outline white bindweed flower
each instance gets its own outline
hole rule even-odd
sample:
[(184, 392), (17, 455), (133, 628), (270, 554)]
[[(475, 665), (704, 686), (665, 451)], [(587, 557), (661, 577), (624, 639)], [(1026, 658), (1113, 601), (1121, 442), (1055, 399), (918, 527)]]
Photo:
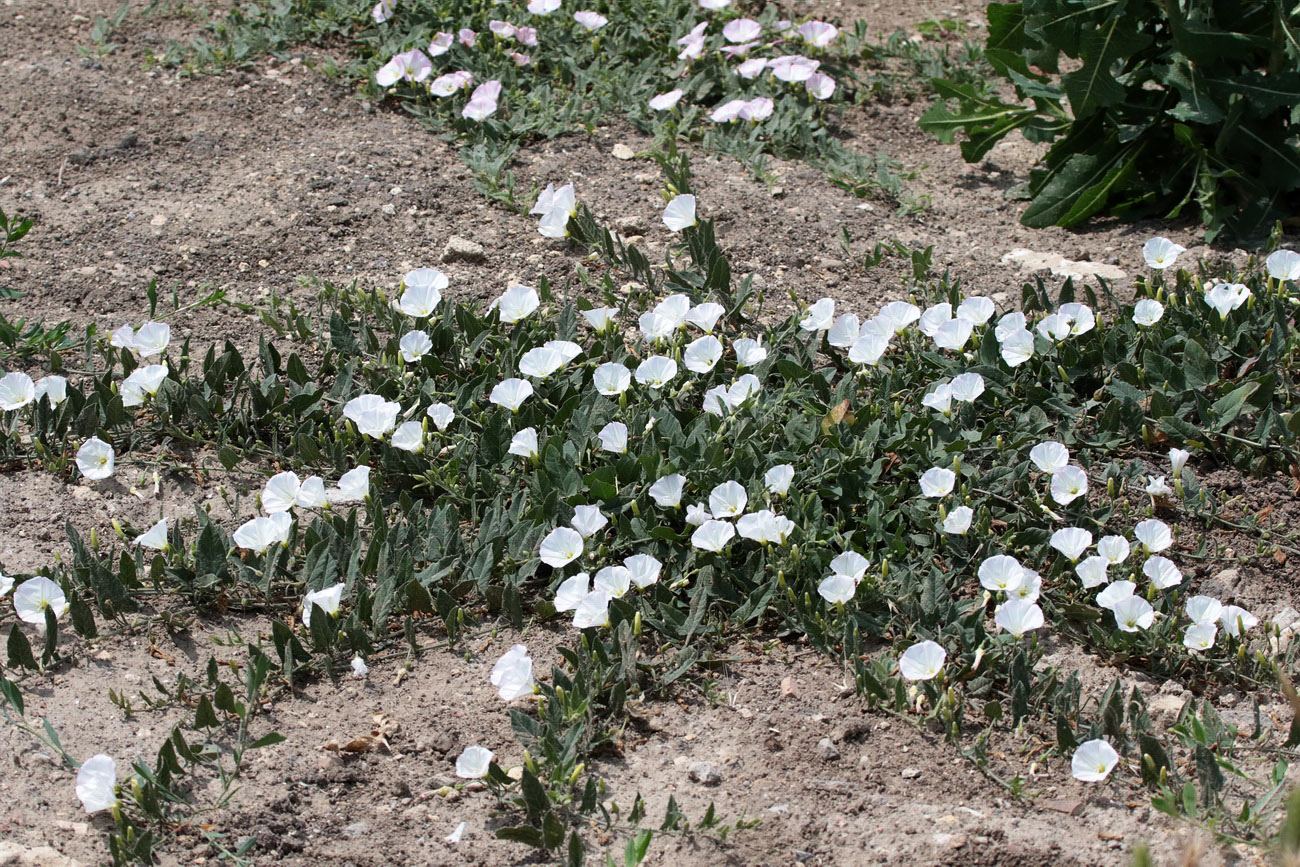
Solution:
[(827, 334), (827, 340), (829, 344), (838, 348), (848, 349), (856, 342), (860, 334), (861, 324), (858, 316), (853, 313), (846, 313), (837, 317), (831, 325)]
[(580, 505), (575, 507), (575, 515), (570, 524), (586, 540), (609, 524), (608, 518), (602, 514), (597, 505)]
[(1033, 603), (1037, 602), (1041, 593), (1043, 580), (1039, 572), (1025, 568), (1021, 584), (1007, 594), (1008, 598)]
[(685, 520), (687, 524), (693, 527), (699, 527), (712, 518), (712, 517), (706, 504), (701, 502), (696, 504), (687, 506)]
[(1268, 256), (1265, 261), (1265, 265), (1268, 275), (1273, 279), (1280, 281), (1300, 282), (1300, 253), (1289, 250), (1277, 250)]
[(404, 292), (393, 305), (399, 312), (417, 319), (427, 318), (433, 314), (442, 298), (442, 291), (448, 287), (450, 281), (441, 271), (431, 268), (420, 268), (407, 272), (403, 279)]
[(809, 332), (824, 331), (830, 329), (834, 321), (835, 301), (830, 298), (822, 298), (808, 307), (800, 324), (801, 329)]
[(363, 680), (368, 676), (369, 669), (363, 658), (359, 656), (354, 656), (350, 663), (350, 667), (354, 677)]
[(1168, 549), (1173, 543), (1171, 528), (1165, 523), (1157, 519), (1147, 519), (1136, 525), (1134, 529), (1135, 536), (1148, 553), (1156, 553)]
[(676, 362), (668, 356), (656, 355), (647, 358), (638, 365), (635, 375), (637, 382), (651, 389), (659, 389), (676, 377), (678, 370)]
[(327, 616), (334, 617), (338, 615), (341, 603), (342, 594), (346, 586), (344, 583), (338, 583), (320, 590), (308, 592), (304, 599), (302, 607), (302, 619), (304, 626), (310, 628), (313, 607), (319, 607)]
[(1108, 569), (1111, 563), (1105, 556), (1095, 555), (1086, 558), (1075, 566), (1075, 572), (1082, 584), (1083, 588), (1088, 589), (1105, 584), (1109, 581)]
[(1187, 615), (1193, 623), (1212, 623), (1219, 620), (1222, 614), (1223, 606), (1217, 598), (1202, 595), (1196, 595), (1187, 599), (1184, 608)]
[(371, 394), (363, 394), (348, 401), (343, 408), (343, 415), (354, 423), (361, 434), (373, 437), (383, 437), (395, 428), (397, 416), (401, 409), (398, 403), (385, 400), (382, 396)]
[(327, 496), (328, 502), (332, 504), (339, 504), (364, 500), (369, 494), (369, 480), (370, 468), (366, 466), (359, 466), (341, 476), (337, 487), (330, 490)]
[(782, 464), (771, 468), (765, 473), (764, 482), (769, 492), (777, 496), (785, 496), (794, 477), (795, 472), (793, 466), (789, 464)]
[(261, 503), (263, 510), (270, 514), (289, 511), (296, 503), (301, 487), (301, 481), (295, 472), (286, 471), (275, 475), (266, 482), (261, 495)]
[(1180, 478), (1183, 469), (1191, 454), (1186, 450), (1175, 448), (1171, 448), (1169, 452), (1169, 459), (1171, 467), (1171, 471), (1175, 478)]
[(1148, 476), (1148, 483), (1145, 487), (1145, 492), (1153, 497), (1166, 497), (1174, 495), (1174, 491), (1168, 484), (1165, 476)]
[(963, 505), (952, 509), (944, 519), (942, 526), (944, 533), (958, 535), (965, 535), (970, 527), (974, 513), (971, 507)]
[(498, 695), (502, 700), (509, 702), (535, 692), (535, 682), (532, 674), (533, 662), (524, 645), (515, 645), (495, 663), (490, 675), (491, 684), (498, 687)]
[(531, 460), (537, 458), (539, 453), (537, 431), (532, 427), (527, 427), (517, 432), (512, 438), (512, 440), (507, 453), (526, 458)]
[(1102, 739), (1094, 739), (1081, 744), (1073, 754), (1071, 764), (1072, 774), (1075, 779), (1085, 782), (1100, 782), (1108, 776), (1118, 762), (1120, 756), (1109, 743)]
[(796, 83), (805, 82), (819, 69), (820, 61), (812, 60), (801, 55), (787, 55), (769, 60), (768, 65), (776, 79), (789, 83)]
[(1221, 320), (1225, 320), (1230, 312), (1242, 306), (1251, 295), (1250, 290), (1243, 284), (1217, 283), (1205, 292), (1204, 297), (1205, 303), (1213, 308), (1220, 315)]
[(739, 338), (733, 344), (733, 350), (736, 356), (738, 368), (755, 367), (767, 358), (767, 350), (762, 346), (761, 341), (748, 338)]
[(67, 378), (57, 375), (49, 375), (37, 380), (34, 387), (34, 401), (38, 402), (44, 397), (48, 398), (51, 407), (55, 407), (62, 403), (67, 397)]
[(855, 596), (858, 584), (849, 577), (833, 573), (825, 578), (819, 583), (818, 592), (829, 604), (845, 604)]
[(1096, 322), (1095, 314), (1087, 305), (1076, 302), (1069, 302), (1060, 306), (1057, 315), (1067, 317), (1072, 325), (1070, 333), (1074, 336), (1079, 336), (1088, 332), (1095, 328)]
[(58, 584), (45, 576), (36, 576), (20, 584), (14, 592), (13, 603), (18, 617), (21, 621), (44, 626), (46, 609), (52, 610), (57, 619), (67, 612), (70, 604)]
[(490, 402), (508, 409), (512, 412), (517, 412), (522, 405), (533, 393), (533, 386), (526, 380), (515, 378), (509, 378), (497, 384), (493, 389), (489, 397)]
[(651, 311), (641, 315), (638, 319), (638, 325), (645, 340), (651, 343), (660, 343), (669, 339), (675, 329), (671, 320), (655, 312)]
[(558, 527), (550, 532), (540, 545), (539, 556), (542, 562), (554, 568), (561, 568), (580, 557), (584, 552), (584, 542), (580, 533), (568, 527)]
[(610, 422), (601, 429), (597, 435), (600, 441), (602, 450), (622, 454), (626, 453), (628, 445), (628, 428), (623, 422)]
[(389, 87), (400, 81), (419, 82), (428, 78), (432, 72), (432, 64), (428, 57), (417, 48), (394, 56), (375, 73), (375, 82), (382, 87)]
[(1034, 602), (1019, 598), (1013, 598), (999, 606), (995, 612), (994, 621), (998, 627), (1015, 636), (1020, 636), (1029, 631), (1041, 628), (1045, 622), (1043, 613), (1040, 607)]
[(136, 537), (133, 543), (142, 547), (154, 550), (166, 550), (168, 546), (168, 528), (167, 519), (163, 518), (151, 526), (148, 530)]
[(718, 321), (725, 312), (725, 308), (719, 304), (711, 302), (705, 302), (691, 307), (684, 316), (684, 322), (694, 325), (699, 328), (707, 334), (711, 334)]
[(1164, 590), (1181, 584), (1183, 580), (1183, 575), (1173, 562), (1166, 558), (1158, 555), (1153, 555), (1146, 560), (1143, 567), (1143, 573), (1157, 590)]
[(929, 498), (941, 498), (952, 492), (955, 485), (956, 475), (953, 470), (942, 467), (935, 467), (926, 471), (920, 478), (920, 485), (923, 496)]
[(630, 387), (632, 379), (631, 371), (625, 365), (615, 362), (610, 362), (599, 365), (593, 373), (593, 383), (599, 393), (606, 396), (616, 396), (622, 394)]
[(1018, 588), (1024, 579), (1026, 570), (1015, 558), (1007, 555), (994, 555), (983, 560), (978, 570), (978, 576), (981, 586), (990, 591), (1010, 593)]
[(933, 339), (937, 334), (940, 327), (953, 319), (953, 309), (950, 303), (945, 302), (928, 307), (919, 317), (917, 324), (922, 334)]
[(609, 625), (608, 608), (610, 597), (606, 591), (599, 589), (595, 589), (581, 599), (574, 610), (573, 627), (581, 629), (595, 627), (604, 627)]
[(412, 421), (407, 421), (398, 426), (394, 431), (390, 439), (391, 445), (395, 448), (412, 453), (419, 453), (423, 451), (425, 444), (425, 434), (422, 422)]
[(746, 18), (738, 18), (729, 22), (724, 26), (722, 31), (724, 39), (734, 44), (748, 42), (758, 39), (762, 31), (761, 25), (756, 21)]
[(165, 323), (150, 321), (135, 329), (128, 325), (123, 326), (112, 333), (110, 342), (113, 346), (127, 349), (139, 358), (143, 359), (162, 354), (170, 342), (170, 326)]
[(1165, 306), (1155, 299), (1142, 299), (1135, 304), (1131, 320), (1140, 327), (1149, 327), (1155, 325), (1164, 315)]
[(838, 28), (831, 24), (815, 20), (810, 20), (799, 27), (797, 33), (809, 44), (815, 47), (824, 48), (828, 46), (835, 40), (839, 33)]
[(1068, 317), (1058, 312), (1047, 315), (1039, 321), (1036, 329), (1041, 336), (1056, 343), (1063, 341), (1072, 333), (1074, 322)]
[(637, 554), (624, 559), (624, 565), (628, 570), (632, 583), (637, 587), (642, 589), (658, 582), (663, 563), (651, 555), (643, 554)]
[(709, 508), (713, 517), (719, 519), (737, 517), (743, 513), (748, 501), (747, 493), (744, 487), (735, 481), (728, 481), (714, 487), (709, 496)]
[(1152, 607), (1146, 600), (1139, 596), (1130, 596), (1115, 603), (1111, 608), (1114, 614), (1118, 628), (1123, 631), (1132, 633), (1150, 628), (1154, 620), (1154, 611)]
[(946, 651), (934, 641), (927, 640), (911, 646), (903, 653), (899, 660), (899, 672), (906, 680), (913, 681), (931, 680), (940, 673), (946, 660)]
[(491, 764), (496, 756), (492, 751), (477, 745), (472, 745), (465, 748), (456, 760), (455, 769), (456, 776), (463, 779), (481, 779), (487, 775)]
[(411, 363), (418, 361), (431, 350), (433, 345), (431, 339), (427, 333), (421, 330), (414, 330), (405, 334), (399, 342), (399, 350), (404, 362)]
[(1240, 637), (1243, 632), (1257, 626), (1260, 620), (1249, 611), (1236, 605), (1224, 605), (1220, 613), (1220, 621), (1223, 625), (1225, 632), (1232, 637)]
[(445, 430), (455, 418), (455, 412), (452, 407), (444, 403), (439, 402), (431, 405), (427, 408), (426, 413), (435, 426), (440, 431)]
[(14, 579), (11, 577), (6, 575), (2, 572), (0, 572), (0, 597), (2, 597), (8, 593), (14, 586)]
[(330, 500), (325, 488), (323, 479), (318, 476), (310, 476), (302, 482), (295, 500), (295, 505), (304, 508), (316, 508), (326, 506)]
[(859, 335), (858, 339), (849, 348), (848, 359), (854, 363), (875, 366), (883, 355), (888, 349), (890, 344), (889, 339), (883, 335), (873, 332), (867, 332)]
[(1096, 602), (1100, 607), (1113, 610), (1118, 603), (1133, 596), (1137, 586), (1132, 581), (1122, 580), (1108, 585), (1105, 589), (1099, 592), (1096, 598)]
[(922, 314), (920, 308), (909, 302), (895, 301), (884, 304), (877, 315), (876, 320), (887, 326), (892, 333), (899, 333), (918, 320)]
[(983, 296), (969, 296), (962, 301), (954, 313), (954, 317), (967, 319), (976, 325), (982, 325), (988, 322), (997, 311), (993, 301)]
[(1092, 544), (1093, 538), (1092, 533), (1085, 529), (1072, 527), (1060, 529), (1054, 532), (1050, 540), (1050, 545), (1073, 563), (1077, 561), (1086, 549)]
[(649, 100), (648, 104), (650, 108), (656, 111), (666, 111), (675, 107), (683, 94), (682, 89), (674, 89), (667, 92), (657, 95)]
[(660, 508), (679, 508), (686, 479), (682, 474), (672, 474), (658, 479), (650, 488), (648, 493)]
[(795, 529), (792, 521), (767, 509), (740, 516), (736, 523), (737, 532), (741, 537), (765, 544), (784, 544), (787, 538)]
[(723, 345), (717, 338), (711, 335), (705, 335), (690, 343), (686, 348), (683, 354), (683, 362), (687, 369), (695, 373), (701, 374), (710, 372), (722, 357), (723, 351)]
[(521, 374), (544, 381), (566, 364), (564, 356), (558, 351), (545, 347), (536, 347), (524, 353), (519, 362), (519, 370)]
[(533, 15), (544, 16), (548, 15), (558, 10), (561, 6), (562, 0), (529, 0), (527, 7), (528, 12)]
[(939, 327), (934, 336), (934, 342), (938, 348), (961, 352), (969, 341), (974, 329), (974, 323), (968, 319), (957, 317), (944, 323)]
[(1130, 544), (1124, 536), (1111, 535), (1101, 538), (1097, 543), (1098, 553), (1106, 560), (1109, 565), (1118, 565), (1126, 560), (1130, 552)]
[(36, 400), (36, 391), (35, 384), (31, 377), (21, 372), (10, 372), (0, 379), (0, 410), (7, 411), (16, 411)]
[(582, 315), (591, 327), (597, 331), (603, 331), (611, 328), (615, 325), (617, 320), (618, 308), (608, 307), (600, 307), (582, 311)]
[(1218, 629), (1217, 625), (1213, 622), (1191, 623), (1184, 631), (1183, 645), (1191, 651), (1203, 651), (1211, 649), (1215, 645)]
[(697, 224), (696, 211), (696, 196), (689, 194), (683, 194), (675, 197), (669, 202), (663, 213), (662, 220), (670, 231), (678, 232)]
[(945, 416), (951, 416), (953, 396), (952, 388), (950, 383), (944, 383), (936, 386), (920, 399), (923, 405)]
[(120, 389), (123, 406), (128, 407), (138, 406), (144, 403), (145, 399), (156, 395), (168, 373), (168, 368), (164, 363), (139, 367), (124, 380)]
[(611, 598), (621, 598), (631, 589), (631, 572), (624, 566), (618, 565), (616, 566), (607, 566), (598, 571), (594, 579), (593, 590), (603, 591)]
[(117, 792), (116, 765), (115, 760), (105, 754), (97, 754), (86, 760), (80, 767), (76, 776), (75, 791), (85, 810), (89, 814), (112, 809), (119, 803)]
[(1159, 270), (1163, 270), (1172, 266), (1179, 255), (1187, 249), (1163, 237), (1156, 237), (1147, 241), (1142, 248), (1144, 260), (1149, 267)]
[(861, 581), (870, 565), (866, 557), (854, 551), (846, 551), (833, 558), (829, 565), (831, 570), (835, 574), (849, 577), (855, 584)]
[(721, 551), (734, 537), (736, 533), (735, 529), (729, 522), (718, 520), (708, 520), (693, 532), (691, 539), (692, 546), (706, 551), (715, 552)]
[(493, 303), (499, 313), (501, 322), (508, 324), (513, 324), (525, 318), (534, 312), (540, 304), (540, 298), (536, 290), (531, 287), (516, 285), (509, 288)]
[(1058, 470), (1051, 476), (1050, 493), (1054, 501), (1061, 505), (1066, 505), (1081, 496), (1086, 495), (1088, 488), (1088, 481), (1086, 473), (1081, 468), (1068, 465)]
[(953, 379), (949, 385), (952, 399), (959, 402), (970, 403), (976, 400), (985, 390), (985, 380), (979, 373), (968, 372), (959, 375)]
[(562, 582), (557, 589), (553, 604), (556, 612), (563, 612), (575, 610), (580, 602), (590, 591), (590, 576), (585, 572), (580, 572)]
[(1005, 338), (999, 340), (1000, 346), (1000, 354), (1007, 365), (1014, 368), (1028, 361), (1034, 354), (1035, 342), (1033, 334), (1024, 328), (1010, 332)]
[(89, 480), (100, 480), (105, 479), (113, 475), (115, 464), (115, 453), (112, 446), (97, 437), (92, 437), (79, 448), (76, 457), (76, 464), (83, 477)]

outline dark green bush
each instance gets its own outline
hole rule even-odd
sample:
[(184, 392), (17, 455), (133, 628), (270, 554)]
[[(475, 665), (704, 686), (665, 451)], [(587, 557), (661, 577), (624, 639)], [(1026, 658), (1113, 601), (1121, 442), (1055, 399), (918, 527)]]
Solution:
[(934, 82), (942, 98), (922, 119), (921, 126), (947, 142), (963, 131), (962, 153), (968, 162), (978, 161), (1011, 130), (1020, 129), (1030, 140), (1054, 143), (1032, 174), (1027, 192), (1032, 200), (1021, 221), (1030, 227), (1074, 226), (1099, 213), (1127, 217), (1177, 217), (1196, 207), (1209, 240), (1219, 237), (1245, 242), (1260, 240), (1277, 219), (1294, 226), (1300, 214), (1300, 6), (1286, 0), (1027, 0), (1019, 4), (990, 3), (986, 56), (997, 72), (1014, 87), (1018, 102), (1008, 104), (990, 92), (944, 80)]

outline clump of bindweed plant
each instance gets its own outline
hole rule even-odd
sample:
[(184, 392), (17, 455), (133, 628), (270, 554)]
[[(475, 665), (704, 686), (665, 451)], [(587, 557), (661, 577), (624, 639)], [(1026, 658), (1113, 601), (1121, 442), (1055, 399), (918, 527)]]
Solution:
[[(272, 332), (315, 342), (310, 362), (264, 338), (249, 360), (232, 344), (177, 352), (158, 324), (134, 324), (91, 346), (103, 372), (67, 379), (58, 402), (15, 378), (4, 420), (12, 455), (71, 478), (167, 469), (162, 448), (214, 451), (226, 471), (253, 465), (259, 515), (225, 527), (201, 509), (86, 540), (69, 527), (72, 559), (16, 579), (8, 658), (16, 671), (60, 665), (59, 621), (88, 637), (178, 601), (195, 609), (274, 613), (268, 644), (249, 644), (251, 679), (243, 701), (210, 673), (192, 729), (235, 728), (234, 742), (256, 747), (246, 723), (261, 693), (309, 677), (362, 674), (377, 654), (426, 652), (432, 640), (453, 647), (492, 622), (552, 622), (569, 637), (545, 660), (521, 643), (496, 662), (491, 677), (525, 754), (515, 775), (477, 753), (464, 763), (517, 818), (499, 836), (582, 859), (584, 819), (598, 815), (642, 848), (650, 839), (609, 808), (599, 764), (638, 705), (695, 685), (741, 629), (765, 629), (798, 636), (843, 663), (870, 707), (940, 729), (963, 755), (994, 776), (988, 742), (1031, 733), (1051, 746), (1038, 763), (1070, 761), (1079, 780), (1149, 785), (1156, 806), (1250, 842), (1267, 835), (1283, 777), (1240, 764), (1239, 740), (1277, 748), (1265, 727), (1248, 737), (1196, 700), (1163, 732), (1151, 720), (1139, 691), (1084, 695), (1078, 676), (1043, 664), (1042, 634), (1083, 646), (1105, 664), (1175, 680), (1268, 690), (1296, 653), (1273, 642), (1257, 614), (1197, 591), (1182, 569), (1210, 497), (1194, 468), (1216, 460), (1256, 472), (1293, 457), (1296, 432), (1293, 331), (1296, 283), (1286, 256), (1268, 260), (1266, 275), (1174, 271), (1178, 253), (1155, 241), (1134, 303), (1119, 303), (1106, 288), (1026, 286), (1021, 310), (1007, 310), (917, 263), (913, 284), (870, 313), (827, 297), (775, 317), (749, 279), (735, 277), (683, 156), (661, 153), (669, 257), (661, 268), (594, 220), (576, 188), (546, 189), (533, 207), (541, 235), (591, 252), (603, 274), (582, 298), (547, 284), (505, 286), (487, 309), (455, 300), (456, 287), (436, 268), (415, 269), (387, 288), (322, 286), (316, 318), (278, 304), (262, 314)], [(184, 737), (152, 769), (136, 763), (134, 778), (174, 792), (177, 767), (212, 766)], [(168, 819), (137, 794), (141, 828), (157, 831)], [(1223, 772), (1266, 790), (1256, 798), (1229, 784)], [(695, 827), (725, 828), (712, 809)], [(1007, 786), (1024, 791), (1019, 768)], [(45, 642), (38, 661), (29, 634)], [(685, 827), (671, 815), (659, 830)]]

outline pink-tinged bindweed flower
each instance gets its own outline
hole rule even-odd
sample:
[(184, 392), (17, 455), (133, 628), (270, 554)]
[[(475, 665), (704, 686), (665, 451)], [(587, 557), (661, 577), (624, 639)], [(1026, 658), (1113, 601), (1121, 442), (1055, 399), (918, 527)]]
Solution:
[(421, 82), (432, 75), (432, 64), (428, 57), (419, 49), (413, 49), (396, 55), (375, 73), (376, 83), (382, 87), (389, 87), (400, 81)]
[(372, 20), (377, 24), (382, 24), (390, 20), (394, 12), (395, 0), (381, 0), (372, 9), (371, 14)]
[(710, 120), (716, 123), (728, 123), (739, 119), (741, 111), (747, 104), (746, 100), (740, 99), (733, 99), (718, 106), (710, 115)]
[(737, 66), (735, 71), (741, 78), (748, 79), (753, 79), (759, 76), (767, 67), (767, 59), (760, 57), (756, 57), (745, 61)]
[(723, 37), (729, 42), (734, 44), (750, 42), (759, 38), (763, 29), (758, 22), (747, 18), (739, 18), (728, 22), (723, 28)]
[(515, 30), (515, 38), (523, 45), (527, 47), (536, 47), (539, 43), (538, 34), (536, 28), (525, 26), (518, 26)]
[(573, 17), (575, 21), (589, 31), (595, 31), (602, 28), (608, 24), (608, 19), (604, 16), (596, 12), (584, 10), (574, 13)]
[(508, 57), (514, 62), (516, 66), (523, 67), (527, 66), (531, 63), (532, 59), (530, 55), (517, 52), (511, 52)]
[(839, 33), (838, 27), (825, 22), (813, 20), (804, 23), (798, 28), (797, 32), (803, 39), (808, 44), (818, 48), (824, 48), (828, 46), (835, 40)]
[(491, 684), (498, 687), (498, 694), (501, 699), (507, 702), (532, 694), (536, 689), (532, 672), (533, 662), (524, 645), (515, 645), (495, 663), (490, 675)]
[(338, 583), (317, 591), (311, 591), (306, 594), (302, 607), (302, 620), (305, 627), (310, 628), (313, 607), (319, 607), (327, 615), (331, 617), (338, 617), (343, 592), (346, 586), (344, 583)]
[(487, 775), (491, 764), (496, 756), (492, 751), (477, 745), (472, 745), (465, 748), (456, 760), (455, 769), (456, 776), (463, 779), (481, 779)]
[(805, 89), (811, 97), (819, 101), (829, 100), (835, 93), (837, 86), (836, 81), (830, 76), (820, 72), (815, 72), (805, 81)]
[(921, 681), (933, 679), (942, 671), (946, 658), (946, 651), (934, 641), (928, 640), (910, 646), (899, 659), (900, 674), (908, 681)]
[(731, 58), (744, 56), (751, 49), (760, 44), (757, 40), (734, 45), (724, 45), (719, 49), (722, 54)]
[(821, 62), (799, 55), (788, 55), (768, 60), (768, 66), (776, 78), (787, 83), (799, 83), (806, 82), (819, 68)]
[(771, 116), (774, 110), (774, 103), (772, 99), (765, 97), (757, 97), (747, 102), (740, 108), (739, 119), (755, 122), (759, 122)]
[(36, 576), (20, 584), (14, 592), (13, 602), (17, 616), (24, 622), (44, 626), (46, 609), (52, 610), (56, 619), (67, 612), (70, 604), (59, 585), (47, 577)]
[(561, 5), (561, 0), (529, 0), (527, 7), (528, 12), (533, 15), (544, 16), (548, 15), (558, 10)]
[(477, 35), (474, 30), (467, 28), (461, 28), (457, 34), (457, 41), (464, 46), (471, 49), (475, 47)]
[(1142, 248), (1143, 257), (1148, 267), (1159, 270), (1163, 270), (1172, 266), (1180, 254), (1186, 251), (1186, 248), (1163, 237), (1156, 237), (1147, 241)]
[(1072, 755), (1071, 767), (1073, 778), (1085, 782), (1099, 782), (1105, 780), (1119, 761), (1119, 755), (1109, 743), (1102, 739), (1095, 739), (1082, 743)]
[(514, 25), (508, 22), (500, 20), (489, 20), (489, 30), (497, 36), (503, 39), (514, 39), (516, 35), (516, 29)]
[(439, 32), (435, 34), (428, 47), (428, 53), (430, 57), (434, 57), (439, 56), (448, 52), (452, 46), (455, 40), (455, 36), (447, 32)]
[(92, 437), (79, 448), (76, 457), (76, 464), (83, 477), (89, 480), (100, 480), (108, 478), (113, 475), (115, 464), (115, 451), (110, 444), (96, 437)]
[(500, 82), (496, 80), (489, 80), (477, 86), (462, 111), (462, 116), (470, 120), (481, 121), (496, 112), (501, 88)]
[(473, 75), (466, 71), (455, 71), (437, 77), (430, 82), (429, 89), (431, 94), (438, 97), (444, 97), (449, 96), (472, 85), (474, 80)]
[(683, 94), (682, 89), (674, 89), (657, 95), (649, 100), (648, 104), (650, 108), (656, 111), (666, 111), (675, 107)]
[(98, 754), (86, 760), (80, 767), (76, 776), (75, 792), (87, 814), (114, 809), (120, 803), (117, 794), (116, 765), (115, 760), (105, 754)]

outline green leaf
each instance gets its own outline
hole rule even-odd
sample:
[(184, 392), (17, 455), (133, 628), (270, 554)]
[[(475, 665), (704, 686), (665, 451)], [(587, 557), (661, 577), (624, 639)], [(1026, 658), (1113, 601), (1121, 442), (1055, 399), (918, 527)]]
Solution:
[(25, 707), (21, 692), (16, 684), (6, 678), (0, 674), (0, 694), (17, 712), (20, 717), (25, 713)]
[(1134, 19), (1116, 7), (1109, 19), (1098, 28), (1083, 34), (1081, 41), (1082, 68), (1062, 75), (1062, 84), (1070, 102), (1075, 119), (1083, 120), (1100, 109), (1120, 102), (1125, 96), (1125, 89), (1114, 76), (1114, 67), (1147, 46), (1151, 40), (1150, 36), (1133, 30)]
[(38, 666), (28, 640), (19, 627), (19, 623), (14, 623), (11, 628), (7, 643), (8, 663), (11, 668), (21, 668), (36, 671)]
[(1196, 390), (1202, 390), (1216, 382), (1218, 378), (1217, 369), (1202, 345), (1194, 339), (1189, 338), (1184, 346), (1183, 367), (1187, 387)]
[(272, 731), (250, 743), (246, 749), (250, 750), (254, 750), (263, 748), (281, 743), (285, 741), (286, 737), (280, 733)]
[(539, 849), (545, 848), (542, 831), (538, 828), (526, 825), (499, 828), (495, 833), (496, 838), (524, 844)]
[(1247, 401), (1259, 387), (1259, 382), (1248, 382), (1238, 387), (1223, 397), (1215, 401), (1211, 406), (1211, 410), (1216, 420), (1214, 425), (1216, 430), (1223, 430), (1241, 413)]

